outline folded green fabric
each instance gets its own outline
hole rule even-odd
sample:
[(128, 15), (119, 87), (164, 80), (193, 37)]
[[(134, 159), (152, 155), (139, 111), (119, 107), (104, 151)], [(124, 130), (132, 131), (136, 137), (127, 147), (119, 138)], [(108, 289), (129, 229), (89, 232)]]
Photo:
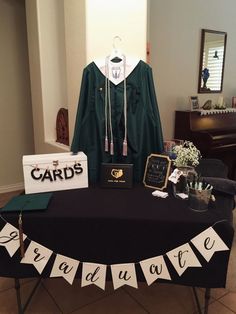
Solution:
[(53, 193), (40, 193), (36, 194), (28, 194), (16, 196), (11, 199), (0, 211), (3, 212), (12, 212), (17, 211), (15, 212), (26, 211), (43, 210), (47, 209), (49, 201), (50, 201), (52, 194)]

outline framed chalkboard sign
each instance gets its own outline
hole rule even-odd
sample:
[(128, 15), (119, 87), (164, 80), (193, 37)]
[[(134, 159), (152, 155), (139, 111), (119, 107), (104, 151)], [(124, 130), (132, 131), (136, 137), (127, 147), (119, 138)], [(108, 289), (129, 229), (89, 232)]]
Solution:
[(149, 155), (147, 159), (146, 164), (144, 175), (143, 182), (146, 187), (155, 188), (153, 189), (163, 190), (167, 185), (170, 169), (171, 161), (169, 157), (164, 155), (152, 154), (150, 155)]

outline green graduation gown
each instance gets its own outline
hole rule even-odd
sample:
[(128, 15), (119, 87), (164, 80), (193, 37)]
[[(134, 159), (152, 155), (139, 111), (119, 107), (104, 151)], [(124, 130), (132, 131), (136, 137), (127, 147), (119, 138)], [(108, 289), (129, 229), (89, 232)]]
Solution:
[(81, 150), (87, 155), (88, 161), (88, 167), (89, 181), (92, 183), (99, 181), (101, 163), (132, 163), (134, 172), (134, 180), (138, 182), (142, 181), (147, 157), (152, 153), (161, 153), (163, 150), (163, 138), (161, 124), (156, 97), (151, 67), (147, 64), (140, 60), (136, 66), (126, 79), (127, 103), (127, 135), (128, 151), (127, 156), (122, 156), (122, 148), (124, 136), (124, 86), (123, 81), (117, 85), (110, 82), (111, 112), (111, 116), (114, 146), (114, 156), (104, 150), (105, 134), (105, 77), (94, 62), (91, 63), (84, 69), (83, 74), (73, 139), (71, 147), (71, 152), (76, 153)]

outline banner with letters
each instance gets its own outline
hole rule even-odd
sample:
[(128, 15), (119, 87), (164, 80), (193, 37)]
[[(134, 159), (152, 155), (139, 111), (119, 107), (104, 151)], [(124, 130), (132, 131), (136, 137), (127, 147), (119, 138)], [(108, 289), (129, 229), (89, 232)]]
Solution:
[[(138, 289), (138, 284), (135, 265), (140, 264), (142, 270), (145, 278), (148, 285), (150, 285), (159, 279), (172, 280), (165, 260), (167, 257), (180, 277), (187, 268), (198, 267), (204, 267), (199, 260), (191, 247), (190, 243), (194, 246), (208, 263), (216, 252), (230, 250), (214, 229), (215, 224), (200, 233), (185, 243), (169, 251), (162, 255), (156, 256), (132, 263), (125, 263), (109, 265), (99, 264), (91, 262), (79, 261), (69, 257), (56, 253), (51, 250), (28, 238), (27, 235), (23, 234), (23, 240), (28, 239), (30, 243), (20, 263), (29, 264), (33, 265), (41, 275), (50, 258), (51, 259), (53, 255), (55, 259), (51, 271), (50, 277), (63, 277), (66, 281), (72, 285), (80, 263), (82, 264), (81, 286), (83, 287), (94, 284), (105, 291), (107, 267), (110, 266), (114, 290), (124, 285), (128, 285)], [(4, 246), (11, 258), (20, 248), (19, 234), (19, 230), (7, 222), (0, 216), (1, 219), (6, 223), (0, 232), (0, 246)]]

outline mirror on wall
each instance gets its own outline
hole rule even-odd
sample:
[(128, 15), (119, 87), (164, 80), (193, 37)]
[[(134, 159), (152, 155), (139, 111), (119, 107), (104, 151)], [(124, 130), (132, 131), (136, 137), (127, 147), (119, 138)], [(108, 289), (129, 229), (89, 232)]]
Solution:
[(203, 29), (202, 30), (201, 42), (200, 57), (199, 76), (198, 89), (198, 93), (222, 93), (223, 83), (224, 68), (227, 34), (226, 32)]

